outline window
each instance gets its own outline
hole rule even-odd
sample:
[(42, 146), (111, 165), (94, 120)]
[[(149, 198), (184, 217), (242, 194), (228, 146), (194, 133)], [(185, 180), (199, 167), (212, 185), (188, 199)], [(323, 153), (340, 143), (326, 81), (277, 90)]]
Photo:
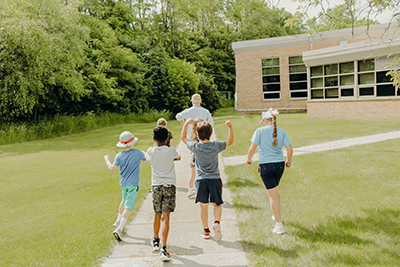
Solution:
[(307, 97), (307, 89), (308, 85), (307, 80), (307, 69), (303, 61), (302, 56), (292, 56), (290, 57), (289, 58), (289, 82), (290, 98), (302, 99), (306, 99)]
[[(400, 89), (395, 86), (391, 80), (391, 76), (388, 76), (388, 70), (385, 69), (386, 64), (394, 59), (388, 58), (383, 58), (362, 60), (310, 67), (310, 98), (313, 99), (355, 98), (388, 97), (395, 96), (400, 97)], [(400, 66), (392, 66), (391, 69), (398, 69)]]
[(262, 59), (262, 69), (263, 99), (266, 100), (273, 100), (280, 99), (280, 73), (279, 58), (269, 58), (267, 59)]

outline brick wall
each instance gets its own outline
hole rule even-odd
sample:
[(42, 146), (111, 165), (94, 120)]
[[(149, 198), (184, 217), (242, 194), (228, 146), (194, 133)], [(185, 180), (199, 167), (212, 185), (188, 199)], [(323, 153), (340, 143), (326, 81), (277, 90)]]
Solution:
[(343, 118), (366, 119), (400, 119), (400, 99), (394, 99), (392, 100), (364, 100), (342, 101), (309, 101), (307, 104), (307, 113), (309, 118)]

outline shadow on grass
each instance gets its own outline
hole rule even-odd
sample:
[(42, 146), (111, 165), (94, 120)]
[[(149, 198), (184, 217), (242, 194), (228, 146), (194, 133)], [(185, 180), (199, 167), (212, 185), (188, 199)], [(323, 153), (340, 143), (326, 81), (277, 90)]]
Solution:
[[(341, 266), (347, 265), (400, 266), (400, 255), (399, 251), (400, 235), (400, 228), (398, 223), (400, 220), (400, 209), (370, 209), (361, 211), (365, 216), (350, 216), (338, 218), (331, 218), (327, 224), (310, 226), (309, 227), (288, 221), (284, 224), (293, 228), (284, 235), (297, 237), (295, 243), (279, 242), (275, 244), (276, 240), (281, 240), (281, 237), (273, 236), (269, 239), (264, 239), (257, 242), (250, 240), (241, 241), (245, 251), (254, 255), (258, 258), (263, 258), (272, 253), (283, 260), (290, 258), (294, 259), (307, 257), (311, 261), (317, 260), (316, 264), (321, 266), (328, 265), (337, 264)], [(313, 254), (321, 249), (324, 251), (318, 258), (313, 258)], [(339, 247), (343, 247), (343, 250), (338, 250)], [(266, 259), (266, 265), (269, 259)], [(329, 252), (331, 247), (332, 253)]]
[(239, 178), (235, 179), (229, 179), (228, 182), (228, 186), (229, 188), (234, 190), (234, 187), (240, 188), (241, 187), (257, 187), (261, 186), (261, 184), (253, 182), (253, 181), (246, 179), (242, 179), (244, 178), (238, 179)]

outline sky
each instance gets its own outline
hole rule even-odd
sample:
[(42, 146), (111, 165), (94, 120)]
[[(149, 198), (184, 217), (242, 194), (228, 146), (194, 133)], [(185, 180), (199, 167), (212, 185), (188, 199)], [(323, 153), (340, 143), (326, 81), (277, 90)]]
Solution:
[[(297, 7), (302, 4), (298, 2), (293, 2), (290, 0), (271, 0), (269, 1), (275, 5), (278, 3), (278, 7), (283, 8), (287, 11), (293, 14), (297, 11)], [(376, 18), (380, 23), (385, 23), (389, 22), (392, 13), (389, 10)], [(310, 18), (314, 16), (317, 16), (320, 10), (315, 8), (311, 8), (313, 9), (309, 9), (308, 14)], [(336, 6), (334, 5), (342, 3), (345, 1), (332, 0), (328, 1), (331, 3), (331, 7)]]

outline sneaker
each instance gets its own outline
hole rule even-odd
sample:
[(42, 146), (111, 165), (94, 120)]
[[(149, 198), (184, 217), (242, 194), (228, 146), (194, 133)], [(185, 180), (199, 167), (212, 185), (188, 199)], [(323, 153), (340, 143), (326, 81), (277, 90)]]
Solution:
[(158, 251), (160, 249), (159, 245), (160, 239), (158, 238), (153, 237), (151, 241), (151, 246), (152, 244), (153, 251)]
[(275, 227), (272, 232), (274, 233), (281, 234), (285, 233), (284, 228), (283, 230), (283, 226), (275, 226)]
[(196, 190), (193, 188), (189, 188), (187, 196), (189, 198), (195, 198), (196, 194)]
[(118, 228), (114, 230), (113, 233), (113, 234), (117, 241), (122, 241), (122, 237), (121, 239), (122, 233), (122, 229)]
[(214, 240), (218, 242), (219, 241), (222, 239), (222, 234), (220, 224), (216, 222), (216, 224), (215, 222), (213, 226), (214, 236)]
[(273, 214), (271, 218), (274, 222), (275, 220), (275, 216)]
[(162, 248), (160, 251), (160, 259), (165, 262), (165, 261), (169, 261), (171, 260), (171, 256), (170, 255), (167, 251), (166, 248)]
[(114, 227), (118, 228), (118, 227), (120, 223), (120, 221), (116, 221), (113, 225)]
[(204, 229), (203, 233), (201, 234), (204, 239), (210, 239), (210, 230), (208, 229)]

